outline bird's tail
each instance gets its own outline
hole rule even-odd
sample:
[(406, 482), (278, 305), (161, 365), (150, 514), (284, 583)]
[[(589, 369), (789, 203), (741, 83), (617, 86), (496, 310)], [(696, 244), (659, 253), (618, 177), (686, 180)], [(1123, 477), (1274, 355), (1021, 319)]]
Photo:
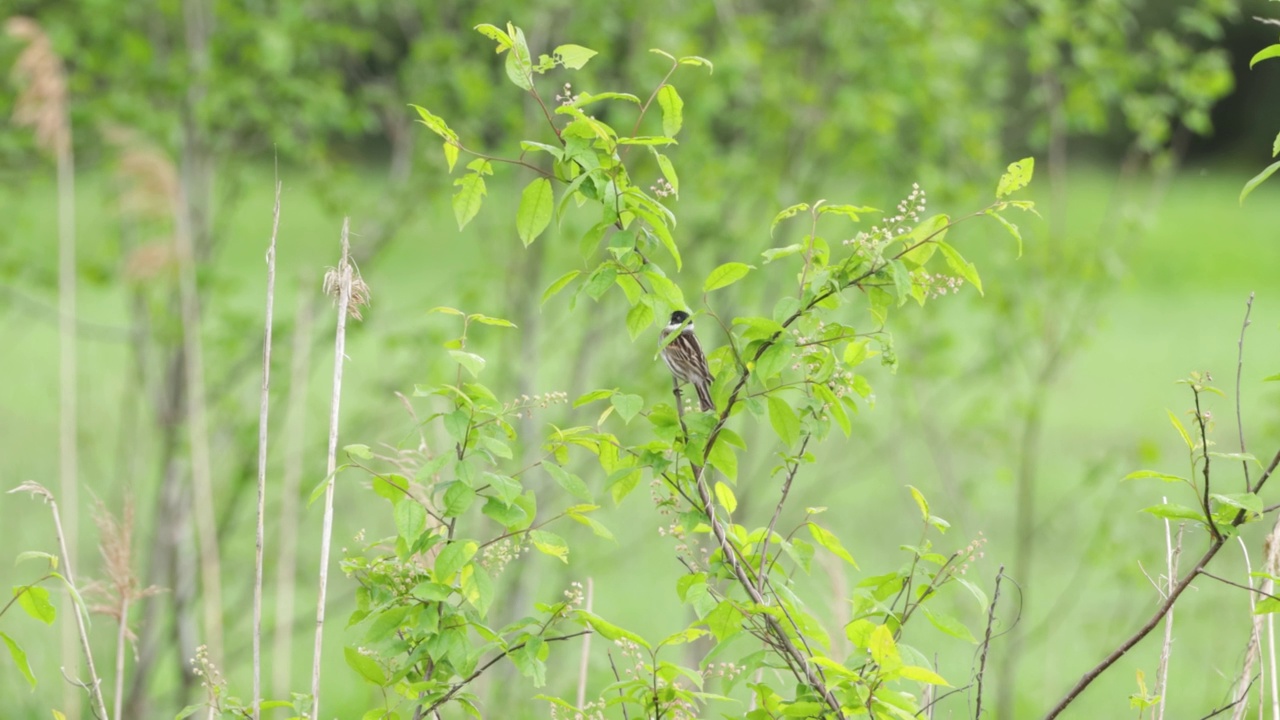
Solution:
[(705, 411), (713, 411), (716, 409), (710, 393), (709, 383), (704, 383), (694, 382), (693, 384), (699, 399), (700, 406), (700, 410)]

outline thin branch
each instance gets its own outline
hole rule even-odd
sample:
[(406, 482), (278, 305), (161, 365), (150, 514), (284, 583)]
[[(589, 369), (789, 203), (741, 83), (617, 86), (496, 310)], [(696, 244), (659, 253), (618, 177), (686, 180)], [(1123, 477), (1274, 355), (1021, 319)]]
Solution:
[(973, 717), (977, 720), (981, 717), (982, 707), (983, 682), (987, 658), (992, 638), (992, 634), (1000, 592), (1001, 582), (1005, 568), (1001, 564), (996, 575), (992, 599), (989, 606), (987, 622), (979, 659), (979, 667), (975, 678), (976, 690), (975, 713)]
[[(526, 643), (522, 642), (503, 651), (478, 668), (468, 677), (453, 685), (451, 689), (427, 708), (424, 714), (430, 714), (449, 700), (464, 687), (476, 679), (488, 669), (505, 657), (516, 651), (525, 647)], [(544, 642), (551, 642), (562, 641), (590, 634), (591, 630), (587, 629), (561, 636), (545, 638)]]
[(267, 277), (262, 383), (260, 398), (257, 513), (253, 622), (253, 684), (252, 717), (256, 720), (260, 717), (261, 681), (262, 590), (263, 584), (266, 478), (268, 443), (269, 394), (276, 262), (276, 243), (279, 225), (282, 183), (277, 179), (275, 187), (275, 199), (271, 237), (266, 255)]
[(1244, 691), (1239, 698), (1216, 709), (1201, 718), (1201, 720), (1207, 720), (1223, 713), (1235, 706), (1248, 696), (1248, 692), (1257, 680), (1257, 676), (1253, 677)]
[(1222, 583), (1248, 591), (1280, 602), (1280, 598), (1268, 592), (1215, 575), (1205, 570), (1201, 570), (1199, 574)]
[[(1235, 407), (1240, 450), (1243, 455), (1247, 452), (1242, 420), (1242, 409), (1241, 382), (1243, 367), (1243, 357), (1245, 332), (1250, 323), (1250, 316), (1255, 293), (1250, 292), (1246, 305), (1246, 311), (1239, 336), (1235, 395)], [(1242, 460), (1245, 481), (1245, 493), (1249, 492), (1251, 484), (1248, 460)]]
[(757, 582), (757, 590), (763, 592), (766, 576), (766, 565), (768, 558), (767, 552), (771, 537), (789, 493), (794, 478), (798, 471), (800, 464), (799, 458), (803, 456), (812, 435), (806, 435), (802, 444), (796, 455), (795, 463), (789, 468), (786, 478), (782, 487), (779, 499), (761, 544), (761, 559)]

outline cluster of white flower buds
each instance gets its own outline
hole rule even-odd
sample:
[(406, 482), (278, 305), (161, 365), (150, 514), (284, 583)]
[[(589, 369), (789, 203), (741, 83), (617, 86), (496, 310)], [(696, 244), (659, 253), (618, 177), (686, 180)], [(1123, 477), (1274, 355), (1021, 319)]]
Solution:
[(568, 589), (564, 591), (564, 594), (567, 605), (571, 608), (576, 608), (582, 606), (585, 596), (582, 584), (574, 580)]
[(560, 391), (553, 391), (531, 396), (524, 394), (504, 405), (504, 412), (514, 412), (515, 419), (520, 419), (531, 415), (531, 410), (535, 408), (546, 408), (554, 404), (567, 403), (569, 399), (567, 393)]
[(664, 198), (675, 194), (675, 188), (669, 181), (664, 178), (659, 178), (654, 185), (650, 186), (650, 189), (657, 197)]
[(939, 274), (932, 274), (922, 269), (914, 273), (918, 281), (925, 286), (926, 296), (931, 299), (950, 294), (957, 294), (964, 282), (963, 278)]
[(555, 95), (555, 100), (562, 105), (570, 105), (578, 101), (578, 96), (572, 92), (572, 88), (571, 83), (566, 82), (561, 92)]
[(968, 545), (958, 553), (962, 559), (957, 570), (955, 572), (959, 575), (964, 575), (974, 560), (983, 558), (984, 554), (983, 548), (988, 541), (980, 530), (978, 536)]
[(744, 668), (732, 662), (723, 662), (719, 663), (712, 663), (702, 670), (701, 674), (704, 679), (721, 678), (731, 681), (743, 672)]
[(531, 543), (521, 541), (527, 539), (527, 535), (523, 538), (513, 537), (505, 538), (486, 546), (482, 552), (480, 563), (486, 570), (495, 575), (505, 569), (506, 565), (528, 551)]
[(202, 678), (202, 683), (211, 693), (215, 693), (226, 685), (226, 681), (209, 657), (207, 645), (201, 645), (196, 648), (196, 656), (190, 660), (192, 672), (196, 677)]
[(885, 219), (883, 225), (875, 225), (867, 232), (860, 232), (854, 237), (843, 241), (843, 245), (853, 247), (860, 255), (876, 255), (883, 244), (906, 233), (910, 227), (920, 222), (921, 217), (926, 210), (927, 204), (926, 191), (921, 188), (918, 183), (913, 183), (911, 192), (896, 207), (897, 214)]

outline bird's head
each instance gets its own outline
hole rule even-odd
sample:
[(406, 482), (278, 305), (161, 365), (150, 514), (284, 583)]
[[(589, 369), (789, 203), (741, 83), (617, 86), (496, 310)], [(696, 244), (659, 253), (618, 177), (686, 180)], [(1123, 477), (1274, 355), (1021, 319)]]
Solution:
[(678, 310), (672, 313), (669, 324), (672, 326), (677, 326), (686, 322), (690, 317), (688, 313), (682, 310)]

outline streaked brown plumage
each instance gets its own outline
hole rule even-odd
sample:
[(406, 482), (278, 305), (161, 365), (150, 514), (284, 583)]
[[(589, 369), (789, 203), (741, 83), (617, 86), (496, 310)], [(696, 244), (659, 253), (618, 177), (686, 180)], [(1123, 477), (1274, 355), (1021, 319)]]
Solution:
[[(704, 353), (694, 331), (693, 325), (690, 321), (680, 332), (679, 336), (663, 347), (661, 351), (662, 358), (672, 373), (677, 384), (688, 383), (692, 385), (697, 393), (701, 411), (715, 410), (715, 406), (710, 393), (710, 385), (713, 379)], [(683, 311), (674, 311), (669, 323), (661, 332), (661, 339), (665, 341), (668, 336), (689, 320), (689, 314)]]

